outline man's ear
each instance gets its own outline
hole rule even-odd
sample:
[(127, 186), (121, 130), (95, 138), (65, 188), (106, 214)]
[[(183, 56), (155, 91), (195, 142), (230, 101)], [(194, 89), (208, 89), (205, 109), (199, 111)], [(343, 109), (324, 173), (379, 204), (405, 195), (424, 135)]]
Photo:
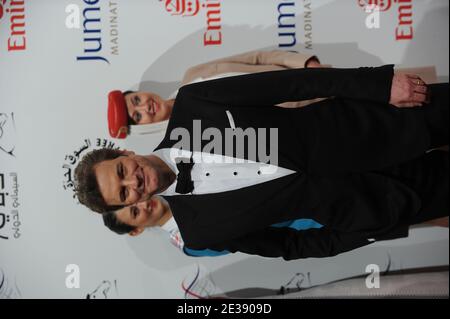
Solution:
[(130, 232), (129, 233), (130, 236), (136, 236), (140, 234), (144, 231), (144, 228), (140, 227), (138, 227), (136, 228)]
[(123, 149), (122, 154), (126, 156), (135, 155), (135, 152), (134, 151), (124, 150)]

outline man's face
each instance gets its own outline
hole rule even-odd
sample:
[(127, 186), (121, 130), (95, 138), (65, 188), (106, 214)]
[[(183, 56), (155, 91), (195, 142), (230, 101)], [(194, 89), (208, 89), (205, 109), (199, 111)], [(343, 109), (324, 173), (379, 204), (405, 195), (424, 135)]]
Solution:
[(116, 205), (130, 205), (140, 201), (145, 200), (158, 191), (160, 187), (160, 172), (146, 157), (132, 154), (128, 155), (120, 156), (116, 159), (103, 161), (94, 166), (94, 171), (100, 191), (107, 205), (113, 206)]
[(170, 117), (171, 113), (171, 108), (165, 102), (161, 97), (156, 94), (150, 92), (146, 92), (138, 91), (140, 92), (130, 93), (125, 96), (125, 100), (129, 117), (133, 119), (135, 123), (139, 125), (142, 124), (157, 123), (166, 120)]
[(168, 211), (159, 197), (154, 196), (150, 199), (145, 201), (139, 202), (133, 205), (119, 209), (116, 213), (116, 218), (121, 222), (128, 225), (133, 226), (144, 229), (148, 227), (160, 226), (160, 222), (164, 219), (168, 213)]

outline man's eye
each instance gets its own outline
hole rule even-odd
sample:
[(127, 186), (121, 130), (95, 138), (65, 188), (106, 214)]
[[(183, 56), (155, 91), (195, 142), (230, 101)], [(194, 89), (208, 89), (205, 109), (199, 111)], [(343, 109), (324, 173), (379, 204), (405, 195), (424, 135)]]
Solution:
[(126, 173), (126, 169), (122, 163), (121, 162), (120, 168), (121, 166), (121, 175), (122, 179), (125, 178)]
[(124, 177), (124, 171), (123, 166), (120, 162), (117, 166), (117, 177), (118, 175), (119, 179), (123, 179)]
[(124, 177), (124, 171), (123, 166), (120, 162), (119, 167), (119, 177), (123, 179)]
[(122, 202), (125, 202), (127, 198), (127, 189), (124, 187), (121, 188), (120, 197)]

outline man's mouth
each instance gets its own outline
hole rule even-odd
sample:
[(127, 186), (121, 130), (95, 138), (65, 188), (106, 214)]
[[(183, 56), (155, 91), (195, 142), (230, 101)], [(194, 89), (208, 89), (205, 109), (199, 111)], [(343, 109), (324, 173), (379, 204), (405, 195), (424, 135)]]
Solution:
[(145, 182), (145, 176), (142, 168), (139, 168), (138, 174), (136, 174), (137, 182), (138, 183), (137, 187), (140, 193), (142, 194), (145, 190), (146, 183)]

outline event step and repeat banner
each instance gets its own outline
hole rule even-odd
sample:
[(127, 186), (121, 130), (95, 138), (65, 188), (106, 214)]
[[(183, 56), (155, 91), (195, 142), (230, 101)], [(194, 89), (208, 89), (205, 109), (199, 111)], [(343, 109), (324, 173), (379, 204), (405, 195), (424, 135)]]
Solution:
[(264, 297), (292, 292), (345, 278), (406, 269), (449, 265), (448, 228), (414, 226), (407, 238), (376, 243), (335, 257), (318, 259), (314, 258), (286, 261), (280, 258), (266, 258), (239, 253), (222, 256), (197, 258), (184, 255), (161, 229), (149, 229), (139, 236), (116, 235), (104, 226), (101, 216), (80, 205), (74, 195), (74, 169), (84, 155), (95, 148), (129, 149), (141, 154), (149, 154), (162, 138), (163, 133), (129, 135), (126, 139), (114, 139), (108, 134), (107, 113), (107, 94), (114, 89), (152, 91), (168, 99), (178, 89), (184, 74), (190, 67), (216, 59), (256, 50), (267, 51), (273, 50), (294, 51), (317, 56), (321, 63), (339, 67), (375, 66), (394, 64), (399, 68), (427, 67), (432, 69), (437, 81), (448, 81), (449, 23), (449, 2), (444, 0), (149, 0), (0, 0), (0, 298), (205, 298), (213, 296), (238, 297)]

